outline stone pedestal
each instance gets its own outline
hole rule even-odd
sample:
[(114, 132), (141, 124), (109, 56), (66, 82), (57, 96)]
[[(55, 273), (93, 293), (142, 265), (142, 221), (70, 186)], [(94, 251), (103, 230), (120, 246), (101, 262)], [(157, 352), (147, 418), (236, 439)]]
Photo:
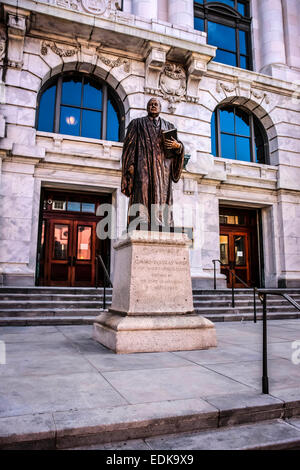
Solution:
[(127, 235), (126, 239), (117, 242), (115, 246), (116, 254), (116, 259), (113, 295), (111, 308), (97, 317), (94, 326), (94, 339), (117, 353), (150, 352), (204, 349), (216, 346), (216, 335), (215, 328), (212, 322), (194, 313), (190, 270), (189, 263), (189, 239), (185, 234), (138, 231), (133, 231)]

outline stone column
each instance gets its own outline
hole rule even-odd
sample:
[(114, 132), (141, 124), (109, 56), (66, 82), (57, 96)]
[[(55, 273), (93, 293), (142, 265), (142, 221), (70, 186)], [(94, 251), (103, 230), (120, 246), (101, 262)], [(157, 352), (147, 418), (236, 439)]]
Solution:
[(260, 72), (273, 75), (273, 66), (284, 66), (286, 63), (286, 55), (284, 39), (283, 14), (281, 0), (266, 0), (258, 2), (259, 27), (260, 35), (261, 57), (261, 68)]
[(283, 17), (285, 37), (285, 43), (287, 59), (287, 64), (291, 67), (296, 67), (300, 68), (300, 47), (299, 42), (300, 20), (300, 4), (298, 0), (282, 0), (283, 10)]
[(194, 28), (194, 13), (193, 0), (168, 0), (168, 21), (176, 26), (183, 26), (189, 28)]
[(157, 4), (157, 0), (132, 0), (132, 12), (134, 15), (149, 19), (157, 19), (157, 13), (158, 9)]

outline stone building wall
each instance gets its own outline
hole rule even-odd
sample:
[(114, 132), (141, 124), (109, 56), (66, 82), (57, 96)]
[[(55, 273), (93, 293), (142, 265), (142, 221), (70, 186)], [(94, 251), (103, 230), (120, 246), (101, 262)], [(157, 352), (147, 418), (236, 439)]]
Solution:
[[(35, 284), (38, 226), (41, 187), (46, 187), (109, 192), (113, 195), (118, 234), (125, 228), (127, 200), (120, 192), (120, 160), (123, 144), (36, 131), (36, 115), (39, 92), (48, 79), (64, 71), (75, 70), (91, 74), (104, 80), (116, 90), (124, 105), (126, 126), (133, 118), (145, 115), (146, 104), (151, 96), (158, 96), (162, 103), (162, 117), (174, 123), (191, 159), (179, 183), (174, 185), (175, 223), (194, 227), (194, 246), (191, 252), (191, 271), (195, 286), (212, 287), (212, 259), (219, 258), (219, 204), (261, 209), (262, 219), (265, 280), (267, 286), (300, 286), (300, 83), (299, 44), (295, 37), (300, 20), (299, 1), (271, 0), (252, 0), (254, 71), (248, 71), (211, 61), (216, 48), (207, 44), (205, 33), (193, 30), (193, 4), (191, 0), (146, 1), (124, 0), (124, 11), (118, 11), (118, 2), (95, 2), (80, 0), (19, 1), (17, 14), (14, 0), (5, 0), (1, 7), (0, 51), (1, 66), (0, 153), (1, 158), (0, 273), (5, 284)], [(211, 120), (214, 109), (222, 103), (240, 104), (252, 111), (261, 121), (267, 133), (270, 147), (270, 165), (265, 165), (215, 158), (211, 154)], [(173, 72), (173, 88), (164, 86), (162, 77)], [(219, 275), (219, 280), (224, 283), (224, 276)]]

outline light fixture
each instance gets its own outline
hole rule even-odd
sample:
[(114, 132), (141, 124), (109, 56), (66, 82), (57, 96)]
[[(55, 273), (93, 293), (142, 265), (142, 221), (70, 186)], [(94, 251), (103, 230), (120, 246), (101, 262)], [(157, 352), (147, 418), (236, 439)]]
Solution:
[(77, 121), (74, 116), (68, 116), (67, 118), (66, 116), (66, 121), (68, 125), (76, 125), (77, 123)]

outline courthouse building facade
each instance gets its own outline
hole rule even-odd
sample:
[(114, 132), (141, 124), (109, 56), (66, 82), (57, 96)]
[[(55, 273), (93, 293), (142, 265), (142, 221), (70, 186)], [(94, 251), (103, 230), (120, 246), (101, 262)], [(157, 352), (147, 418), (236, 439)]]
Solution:
[[(249, 285), (272, 287), (300, 287), (300, 0), (118, 0), (3, 0), (0, 9), (0, 195), (0, 280), (2, 285), (93, 286), (95, 281), (95, 256), (101, 254), (114, 278), (114, 240), (97, 237), (97, 225), (106, 215), (105, 209), (112, 205), (113, 239), (118, 238), (126, 226), (127, 198), (120, 192), (122, 143), (128, 122), (145, 114), (147, 101), (154, 96), (161, 100), (162, 117), (174, 124), (185, 147), (186, 164), (179, 182), (173, 185), (175, 225), (187, 227), (194, 241), (190, 251), (191, 272), (194, 287), (213, 288), (213, 260), (220, 260)], [(226, 285), (223, 267), (218, 274), (218, 287)]]

